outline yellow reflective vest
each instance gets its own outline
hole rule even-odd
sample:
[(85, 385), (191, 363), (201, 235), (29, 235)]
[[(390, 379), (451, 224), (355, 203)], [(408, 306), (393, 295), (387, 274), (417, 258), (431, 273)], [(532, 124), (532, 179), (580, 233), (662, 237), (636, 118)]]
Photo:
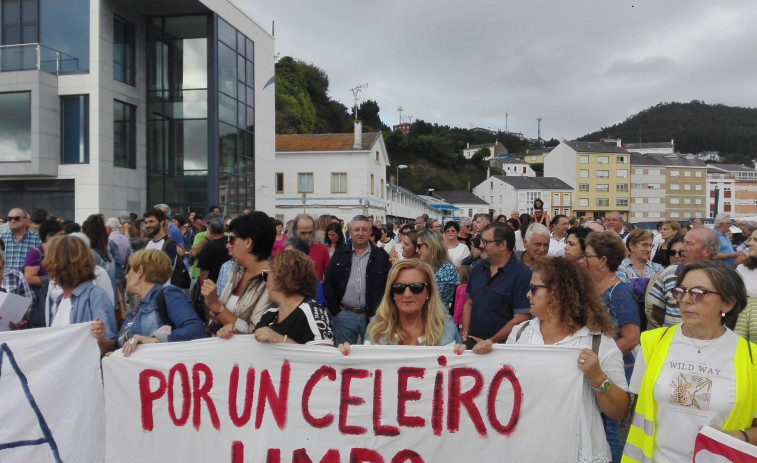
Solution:
[[(655, 443), (655, 420), (657, 408), (653, 390), (669, 351), (670, 345), (675, 335), (681, 328), (677, 326), (669, 328), (659, 328), (641, 333), (641, 348), (647, 368), (641, 383), (632, 420), (622, 458), (622, 463), (643, 462), (653, 462)], [(757, 406), (757, 370), (752, 354), (757, 355), (757, 347), (740, 336), (734, 355), (734, 365), (736, 389), (736, 401), (733, 409), (722, 427), (725, 430), (739, 430), (751, 427)]]

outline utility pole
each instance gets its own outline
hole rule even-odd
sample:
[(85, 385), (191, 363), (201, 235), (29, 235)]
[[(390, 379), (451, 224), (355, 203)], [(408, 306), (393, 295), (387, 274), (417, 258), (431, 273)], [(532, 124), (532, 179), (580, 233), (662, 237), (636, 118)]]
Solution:
[(358, 107), (358, 95), (361, 90), (368, 87), (368, 83), (364, 83), (366, 84), (359, 85), (355, 87), (350, 89), (350, 90), (353, 94), (354, 98), (354, 114), (355, 120), (358, 120), (358, 113), (357, 115)]
[(508, 117), (509, 115), (506, 111), (505, 118), (505, 133), (509, 133), (508, 128)]
[(402, 113), (404, 110), (402, 106), (400, 105), (397, 109), (397, 110), (399, 114), (399, 124), (402, 124)]
[(542, 117), (539, 117), (535, 120), (537, 120), (537, 129), (538, 131), (537, 140), (541, 141), (541, 125)]

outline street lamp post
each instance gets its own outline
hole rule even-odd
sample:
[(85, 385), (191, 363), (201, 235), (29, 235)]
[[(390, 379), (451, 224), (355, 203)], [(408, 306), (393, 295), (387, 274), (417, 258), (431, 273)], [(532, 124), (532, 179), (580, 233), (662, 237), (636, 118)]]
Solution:
[(397, 173), (396, 178), (397, 186), (399, 186), (399, 170), (401, 169), (405, 169), (409, 166), (402, 164), (401, 164), (397, 166)]

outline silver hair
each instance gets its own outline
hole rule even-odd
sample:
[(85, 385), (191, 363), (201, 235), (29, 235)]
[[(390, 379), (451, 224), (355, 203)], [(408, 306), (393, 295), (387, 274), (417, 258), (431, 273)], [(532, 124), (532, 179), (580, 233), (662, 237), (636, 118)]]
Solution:
[(370, 223), (370, 221), (368, 217), (364, 215), (355, 215), (350, 221), (347, 229), (351, 229), (356, 222), (366, 222)]
[(525, 235), (525, 239), (529, 242), (534, 234), (542, 236), (550, 237), (550, 232), (548, 228), (542, 224), (538, 223), (532, 223), (528, 228)]
[(170, 220), (170, 217), (171, 211), (169, 206), (165, 204), (161, 203), (162, 204), (157, 204), (153, 207), (160, 210), (165, 214), (166, 218), (166, 219)]
[(727, 213), (720, 213), (715, 216), (714, 221), (714, 226), (716, 227), (724, 223), (731, 223), (731, 215)]

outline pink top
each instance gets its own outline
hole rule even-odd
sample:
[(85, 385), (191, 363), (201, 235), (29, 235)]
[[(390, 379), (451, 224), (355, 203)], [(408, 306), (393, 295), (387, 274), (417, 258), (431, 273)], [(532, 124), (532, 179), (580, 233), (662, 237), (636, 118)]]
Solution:
[(453, 322), (457, 325), (462, 324), (462, 319), (463, 307), (467, 299), (465, 296), (465, 293), (467, 288), (467, 284), (463, 285), (458, 285), (455, 292), (454, 309), (453, 318)]
[(284, 251), (284, 243), (287, 239), (287, 235), (283, 233), (283, 236), (281, 240), (275, 240), (272, 248), (271, 257), (272, 257)]

